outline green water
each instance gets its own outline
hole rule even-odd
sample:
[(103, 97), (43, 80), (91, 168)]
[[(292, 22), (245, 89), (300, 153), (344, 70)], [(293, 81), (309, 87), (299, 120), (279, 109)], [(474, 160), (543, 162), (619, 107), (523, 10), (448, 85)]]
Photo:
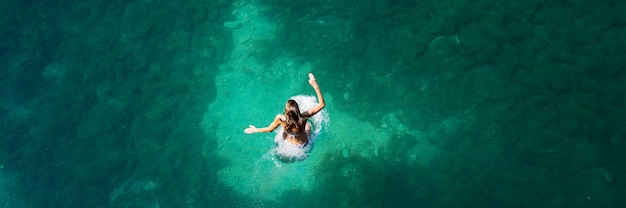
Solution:
[[(471, 1), (278, 1), (274, 0), (226, 1), (22, 1), (10, 0), (1, 2), (0, 43), (0, 207), (426, 207), (618, 207), (625, 202), (626, 114), (626, 46), (626, 19), (622, 18), (626, 5), (620, 1)], [(307, 80), (309, 71), (315, 74), (326, 99), (328, 118), (307, 159), (289, 164), (278, 161), (272, 153), (274, 133), (247, 135), (243, 131), (248, 125), (265, 126), (282, 111), (286, 100), (295, 95), (315, 95)]]

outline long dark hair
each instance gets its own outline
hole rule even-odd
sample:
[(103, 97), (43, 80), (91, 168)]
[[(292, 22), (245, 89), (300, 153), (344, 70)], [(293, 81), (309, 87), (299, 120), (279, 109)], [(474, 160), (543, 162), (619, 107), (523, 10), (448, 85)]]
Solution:
[(303, 131), (300, 128), (304, 127), (307, 119), (301, 115), (299, 107), (295, 100), (291, 99), (287, 101), (287, 104), (285, 108), (286, 125), (285, 129), (294, 132), (299, 132)]

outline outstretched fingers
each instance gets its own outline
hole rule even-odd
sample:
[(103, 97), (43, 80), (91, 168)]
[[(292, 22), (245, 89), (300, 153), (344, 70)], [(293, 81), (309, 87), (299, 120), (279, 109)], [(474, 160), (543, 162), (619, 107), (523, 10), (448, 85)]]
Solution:
[(256, 127), (252, 125), (248, 125), (250, 126), (244, 130), (245, 133), (250, 134), (254, 133), (254, 131), (256, 128)]
[(311, 73), (308, 74), (309, 78), (309, 82), (311, 85), (311, 86), (315, 88), (316, 87), (318, 87), (316, 80), (313, 74)]

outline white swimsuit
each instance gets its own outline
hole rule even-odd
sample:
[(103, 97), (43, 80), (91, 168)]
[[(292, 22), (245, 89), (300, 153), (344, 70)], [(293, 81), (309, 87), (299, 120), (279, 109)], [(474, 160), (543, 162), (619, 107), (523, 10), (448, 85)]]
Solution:
[[(291, 133), (285, 130), (284, 132), (286, 135), (285, 137), (284, 135), (284, 140), (288, 139), (286, 138), (289, 137), (294, 138), (294, 139), (303, 134), (305, 134), (305, 132), (299, 133), (300, 134)], [(307, 135), (307, 141), (301, 144), (294, 144), (290, 142), (285, 141), (285, 142), (287, 144), (295, 146), (299, 148), (303, 148), (305, 146), (309, 143), (309, 139)]]

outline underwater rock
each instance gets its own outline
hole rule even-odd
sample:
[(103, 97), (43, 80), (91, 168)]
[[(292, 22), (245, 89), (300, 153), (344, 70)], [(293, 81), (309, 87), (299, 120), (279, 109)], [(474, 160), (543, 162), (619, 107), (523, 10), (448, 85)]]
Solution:
[(110, 203), (114, 205), (114, 207), (159, 207), (158, 200), (152, 191), (158, 187), (158, 183), (148, 180), (139, 180), (129, 179), (120, 186), (112, 191), (109, 195), (109, 199)]
[(347, 149), (343, 149), (342, 152), (342, 156), (345, 158), (349, 157), (350, 153), (349, 149), (345, 148)]
[(60, 81), (65, 77), (66, 69), (66, 65), (61, 61), (57, 61), (59, 62), (54, 62), (47, 65), (44, 69), (42, 73), (43, 78), (47, 81), (53, 82), (56, 83)]

